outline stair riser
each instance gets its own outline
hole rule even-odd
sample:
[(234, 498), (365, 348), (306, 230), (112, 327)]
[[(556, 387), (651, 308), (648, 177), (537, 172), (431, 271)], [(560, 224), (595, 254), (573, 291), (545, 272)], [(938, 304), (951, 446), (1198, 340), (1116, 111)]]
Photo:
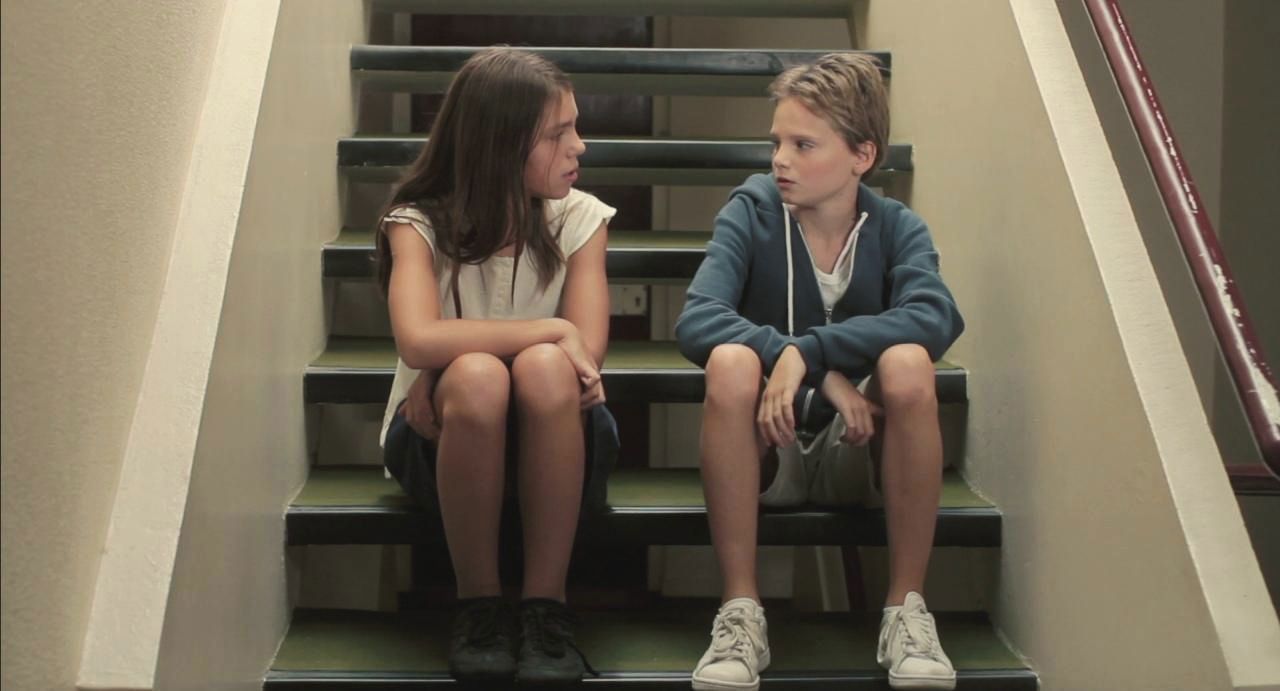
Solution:
[[(323, 465), (343, 465), (362, 462), (378, 465), (383, 454), (378, 442), (386, 402), (381, 401), (373, 404), (325, 406), (322, 423), (317, 430), (317, 463)], [(697, 465), (697, 437), (701, 412), (697, 404), (678, 404), (675, 408), (662, 407), (654, 409), (652, 419), (674, 421), (693, 429), (686, 431), (688, 441), (668, 450), (664, 455), (654, 449), (652, 467), (693, 467)], [(956, 403), (939, 406), (939, 418), (943, 442), (944, 462), (947, 467), (957, 467), (963, 464), (968, 410), (966, 404)], [(637, 427), (628, 426), (626, 418), (619, 420), (619, 435), (625, 445), (647, 433), (648, 429), (642, 425)]]
[[(581, 106), (583, 96), (670, 96), (766, 98), (773, 76), (711, 76), (676, 74), (677, 75), (575, 73), (571, 76), (575, 93)], [(362, 70), (351, 73), (365, 93), (391, 93), (442, 94), (446, 92), (456, 73), (451, 72), (372, 71)]]
[[(586, 139), (586, 152), (579, 158), (582, 168), (582, 184), (605, 184), (585, 180), (593, 170), (608, 169), (661, 171), (669, 176), (674, 171), (693, 171), (736, 172), (739, 183), (744, 173), (770, 170), (773, 146), (767, 141), (723, 141), (623, 139)], [(427, 140), (421, 137), (357, 137), (340, 139), (338, 143), (338, 165), (349, 171), (365, 168), (392, 168), (406, 166), (413, 162)], [(913, 168), (911, 145), (894, 144), (890, 146), (881, 170), (906, 172)]]
[[(607, 256), (606, 273), (612, 283), (641, 283), (686, 281), (692, 278), (705, 255), (702, 251), (693, 250), (652, 252), (611, 250)], [(323, 275), (328, 278), (359, 279), (366, 280), (374, 277), (374, 257), (373, 248), (369, 246), (326, 247), (323, 254)]]

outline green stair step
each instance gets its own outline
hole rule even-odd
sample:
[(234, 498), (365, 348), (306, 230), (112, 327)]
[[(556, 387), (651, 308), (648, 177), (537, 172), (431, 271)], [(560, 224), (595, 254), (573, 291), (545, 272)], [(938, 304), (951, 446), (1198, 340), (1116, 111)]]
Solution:
[[(380, 466), (314, 466), (303, 489), (285, 513), (288, 544), (418, 544), (440, 542), (444, 537), (437, 517), (422, 513), (392, 479), (386, 479)], [(604, 512), (583, 517), (578, 539), (582, 543), (704, 545), (710, 542), (700, 476), (696, 469), (618, 469), (609, 480), (609, 507)], [(759, 527), (759, 542), (768, 545), (885, 545), (884, 515), (882, 510), (853, 509), (833, 510), (808, 507), (796, 510), (762, 512)], [(999, 546), (1001, 537), (1001, 514), (992, 504), (975, 494), (958, 473), (949, 469), (944, 476), (935, 540), (938, 546)], [(519, 539), (517, 511), (506, 511), (504, 529), (510, 539)]]
[[(612, 341), (605, 359), (602, 374), (608, 400), (612, 402), (701, 402), (704, 394), (704, 375), (702, 370), (683, 358), (673, 341)], [(385, 403), (389, 395), (397, 359), (392, 338), (331, 337), (326, 350), (308, 367), (304, 376), (304, 400), (308, 403)], [(936, 390), (940, 403), (957, 403), (966, 401), (966, 374), (964, 370), (945, 361), (936, 364)]]
[[(829, 51), (713, 49), (687, 48), (605, 48), (530, 47), (525, 49), (539, 53), (573, 76), (575, 91), (582, 93), (637, 95), (766, 96), (768, 83), (779, 73), (793, 66), (810, 63)], [(351, 48), (350, 66), (362, 85), (383, 90), (443, 93), (463, 63), (483, 47), (463, 46), (356, 45)], [(851, 51), (871, 55), (880, 60), (887, 78), (891, 56), (888, 52)]]
[(385, 12), (407, 12), (419, 14), (526, 15), (635, 16), (706, 16), (848, 18), (850, 14), (849, 0), (716, 0), (373, 0), (373, 10)]
[[(264, 681), (264, 689), (331, 688), (406, 688), (427, 685), (454, 685), (447, 672), (449, 617), (444, 611), (405, 613), (306, 609), (295, 611), (291, 626)], [(711, 600), (669, 600), (661, 605), (640, 610), (582, 611), (577, 643), (602, 677), (586, 679), (590, 688), (688, 690), (691, 670), (709, 642), (708, 631), (718, 603)], [(876, 614), (799, 613), (782, 603), (768, 602), (772, 664), (762, 677), (763, 689), (886, 689), (887, 675), (875, 662), (878, 622)], [(958, 672), (957, 690), (1034, 691), (1039, 683), (1035, 674), (1002, 643), (984, 613), (936, 613), (941, 641)]]
[[(722, 139), (716, 138), (686, 139), (652, 137), (648, 138), (592, 138), (584, 140), (588, 149), (581, 157), (581, 185), (737, 185), (750, 173), (771, 170), (772, 143), (765, 139)], [(360, 135), (339, 139), (338, 144), (338, 165), (354, 179), (369, 181), (395, 181), (415, 158), (427, 140), (425, 136), (375, 135)], [(913, 170), (911, 145), (892, 144), (879, 170), (867, 181), (874, 185), (884, 184), (894, 175)]]
[[(702, 231), (632, 231), (610, 230), (606, 270), (611, 283), (644, 283), (673, 282), (691, 279), (704, 256), (706, 244), (710, 241), (711, 233)], [(330, 278), (372, 278), (374, 266), (374, 241), (372, 231), (344, 229), (337, 238), (325, 245), (323, 252), (323, 276)]]

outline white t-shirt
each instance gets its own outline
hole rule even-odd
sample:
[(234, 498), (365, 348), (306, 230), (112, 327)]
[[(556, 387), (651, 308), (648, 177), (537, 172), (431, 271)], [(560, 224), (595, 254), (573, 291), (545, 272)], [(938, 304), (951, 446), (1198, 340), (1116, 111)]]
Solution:
[[(560, 266), (544, 290), (538, 287), (538, 275), (530, 254), (522, 254), (520, 271), (514, 272), (515, 257), (494, 256), (480, 264), (463, 264), (459, 272), (458, 284), (463, 313), (466, 319), (491, 319), (524, 320), (557, 317), (567, 266)], [(559, 246), (566, 260), (589, 240), (600, 225), (613, 217), (617, 211), (590, 194), (575, 188), (564, 199), (544, 201), (544, 210), (551, 233), (559, 232)], [(414, 207), (401, 207), (387, 214), (383, 221), (410, 224), (432, 248), (442, 320), (457, 318), (452, 294), (450, 261), (436, 247), (433, 230), (427, 217)], [(394, 414), (419, 372), (398, 359), (390, 396), (385, 412), (379, 443), (385, 443), (386, 433)], [(516, 280), (513, 300), (512, 282), (513, 272)]]
[[(811, 250), (805, 241), (823, 302), (827, 323), (831, 323), (831, 317), (834, 306), (847, 290), (851, 282), (853, 262), (856, 254), (856, 244), (865, 215), (863, 214), (848, 235), (831, 273), (824, 272), (818, 266)], [(801, 228), (801, 238), (805, 237)]]

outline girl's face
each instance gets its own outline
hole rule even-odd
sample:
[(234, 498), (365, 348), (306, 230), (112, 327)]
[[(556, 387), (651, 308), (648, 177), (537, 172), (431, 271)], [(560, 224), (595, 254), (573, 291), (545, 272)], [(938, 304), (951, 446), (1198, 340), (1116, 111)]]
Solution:
[(796, 98), (783, 98), (777, 104), (770, 133), (774, 148), (772, 167), (783, 201), (799, 208), (816, 208), (833, 199), (847, 199), (849, 195), (855, 195), (861, 176), (869, 169), (875, 158), (875, 146), (868, 142), (853, 150), (825, 119), (815, 114)]
[(572, 90), (562, 90), (557, 98), (553, 98), (546, 106), (534, 146), (526, 162), (524, 173), (525, 186), (531, 196), (546, 199), (561, 199), (568, 195), (573, 184), (578, 178), (578, 158), (587, 148), (575, 129), (578, 111)]

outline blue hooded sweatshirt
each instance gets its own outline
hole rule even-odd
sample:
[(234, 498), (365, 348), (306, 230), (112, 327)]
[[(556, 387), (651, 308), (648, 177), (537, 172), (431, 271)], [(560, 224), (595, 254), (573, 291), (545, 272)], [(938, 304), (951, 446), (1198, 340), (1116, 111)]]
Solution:
[[(681, 354), (704, 368), (714, 347), (728, 343), (747, 345), (760, 356), (765, 373), (771, 372), (786, 345), (796, 345), (807, 367), (804, 384), (816, 388), (831, 369), (856, 381), (874, 372), (879, 356), (893, 345), (912, 343), (923, 346), (936, 362), (963, 332), (963, 321), (952, 296), (940, 278), (938, 254), (922, 219), (898, 201), (882, 197), (860, 184), (856, 209), (867, 214), (857, 237), (849, 287), (834, 306), (828, 323), (812, 261), (797, 223), (791, 222), (791, 248), (787, 247), (783, 204), (773, 175), (755, 174), (734, 190), (715, 220), (714, 232), (705, 256), (687, 292), (685, 305), (675, 327)], [(786, 265), (790, 253), (791, 272)]]

